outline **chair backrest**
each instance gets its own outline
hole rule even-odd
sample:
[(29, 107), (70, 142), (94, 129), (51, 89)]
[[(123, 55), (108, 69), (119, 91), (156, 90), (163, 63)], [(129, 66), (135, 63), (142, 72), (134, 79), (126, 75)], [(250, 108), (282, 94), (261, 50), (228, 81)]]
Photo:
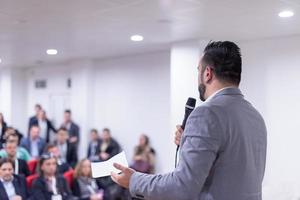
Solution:
[(31, 175), (27, 177), (26, 178), (27, 187), (30, 188), (31, 188), (33, 181), (38, 178), (39, 175), (38, 174), (34, 174), (32, 175)]
[(30, 173), (31, 174), (35, 174), (38, 162), (38, 161), (36, 158), (35, 160), (31, 160), (27, 162)]
[(70, 188), (74, 187), (73, 186), (73, 181), (74, 177), (73, 179), (74, 170), (72, 169), (70, 169), (70, 170), (64, 173), (63, 175), (67, 182)]

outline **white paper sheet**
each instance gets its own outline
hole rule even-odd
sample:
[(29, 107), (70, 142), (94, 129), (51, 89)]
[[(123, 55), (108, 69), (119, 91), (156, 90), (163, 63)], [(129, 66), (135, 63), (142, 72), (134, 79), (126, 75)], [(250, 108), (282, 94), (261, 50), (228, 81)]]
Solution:
[(101, 177), (110, 176), (111, 174), (111, 172), (120, 173), (121, 171), (117, 169), (113, 166), (113, 163), (117, 163), (122, 165), (126, 167), (128, 167), (128, 164), (125, 153), (123, 150), (122, 152), (116, 155), (110, 159), (106, 161), (100, 162), (93, 162), (91, 163), (92, 175), (93, 178), (97, 178)]

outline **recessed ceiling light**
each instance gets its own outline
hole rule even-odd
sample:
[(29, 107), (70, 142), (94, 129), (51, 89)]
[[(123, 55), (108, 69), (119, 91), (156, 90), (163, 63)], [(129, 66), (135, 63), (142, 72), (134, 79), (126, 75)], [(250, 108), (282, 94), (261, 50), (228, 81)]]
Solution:
[(2, 60), (0, 57), (0, 62), (1, 64)]
[(278, 14), (279, 16), (280, 17), (285, 18), (292, 17), (294, 14), (292, 11), (286, 10), (284, 11), (283, 11)]
[(59, 52), (55, 49), (48, 49), (47, 52), (48, 55), (55, 55)]
[(131, 35), (131, 40), (136, 42), (143, 41), (144, 37), (140, 35), (133, 35), (132, 37)]

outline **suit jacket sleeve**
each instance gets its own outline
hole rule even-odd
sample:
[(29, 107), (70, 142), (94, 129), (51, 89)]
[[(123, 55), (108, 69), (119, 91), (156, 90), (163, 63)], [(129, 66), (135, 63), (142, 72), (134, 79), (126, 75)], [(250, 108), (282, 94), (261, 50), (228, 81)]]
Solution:
[(47, 191), (45, 184), (41, 182), (39, 177), (38, 179), (33, 182), (32, 189), (31, 188), (32, 193), (31, 198), (34, 200), (46, 200), (47, 198), (47, 193), (49, 193), (45, 191)]
[(190, 116), (187, 122), (186, 127), (181, 140), (181, 146), (179, 163), (175, 170), (171, 173), (163, 175), (148, 175), (141, 173), (135, 172), (130, 181), (130, 191), (133, 196), (140, 197), (147, 199), (163, 200), (168, 199), (184, 200), (197, 199), (200, 194), (206, 179), (221, 147), (221, 131), (220, 124), (216, 115), (210, 111), (207, 107), (202, 106), (197, 108)]
[(55, 127), (54, 127), (51, 121), (47, 119), (47, 122), (49, 130), (52, 130), (55, 134), (57, 131)]
[(76, 165), (78, 160), (77, 151), (76, 145), (72, 143), (68, 143), (68, 149), (69, 147), (68, 154), (69, 154), (68, 157), (68, 162), (72, 167), (73, 169)]

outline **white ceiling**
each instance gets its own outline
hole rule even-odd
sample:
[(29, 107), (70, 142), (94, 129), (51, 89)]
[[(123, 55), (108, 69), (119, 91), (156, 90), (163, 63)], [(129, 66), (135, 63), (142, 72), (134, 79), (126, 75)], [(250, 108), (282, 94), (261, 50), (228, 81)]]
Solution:
[[(300, 34), (300, 0), (62, 0), (0, 0), (0, 56), (2, 62), (0, 66), (19, 67), (25, 67), (37, 65), (42, 62), (53, 62), (81, 58), (103, 58), (165, 49), (170, 46), (173, 42), (191, 39), (217, 39), (248, 40), (262, 38), (295, 35)], [(287, 19), (278, 18), (278, 12), (289, 8), (295, 12), (295, 16)], [(134, 34), (142, 34), (146, 39), (140, 43), (130, 42), (129, 37)], [(49, 48), (58, 48), (59, 54), (53, 57), (47, 56), (45, 52)]]

